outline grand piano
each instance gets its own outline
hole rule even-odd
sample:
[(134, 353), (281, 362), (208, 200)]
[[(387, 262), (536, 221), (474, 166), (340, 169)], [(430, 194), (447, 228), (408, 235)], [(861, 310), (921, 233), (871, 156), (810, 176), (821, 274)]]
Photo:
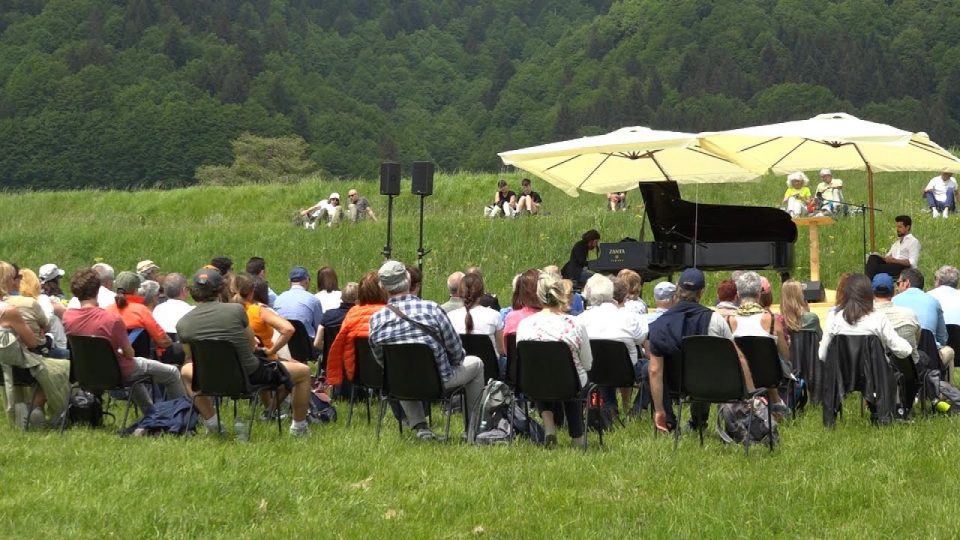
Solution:
[[(600, 243), (598, 258), (587, 265), (593, 272), (612, 273), (628, 268), (640, 273), (646, 280), (674, 273), (685, 268), (695, 266), (703, 270), (773, 269), (783, 274), (788, 273), (793, 264), (793, 250), (797, 235), (797, 227), (786, 212), (773, 208), (695, 203), (681, 199), (677, 182), (648, 182), (638, 184), (647, 211), (640, 232), (640, 242), (629, 239), (613, 243)], [(654, 241), (644, 241), (644, 229), (648, 219)]]

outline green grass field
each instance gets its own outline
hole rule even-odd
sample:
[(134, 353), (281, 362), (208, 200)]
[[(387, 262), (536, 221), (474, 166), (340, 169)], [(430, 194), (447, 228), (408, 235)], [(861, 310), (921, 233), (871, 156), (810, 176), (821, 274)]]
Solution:
[[(953, 498), (960, 418), (942, 416), (881, 429), (871, 427), (852, 398), (835, 430), (823, 429), (818, 408), (781, 427), (782, 445), (772, 454), (757, 446), (746, 458), (739, 447), (724, 447), (715, 436), (701, 449), (693, 435), (686, 436), (676, 452), (667, 437), (654, 437), (646, 416), (607, 436), (607, 447), (584, 454), (571, 450), (564, 436), (559, 449), (546, 451), (525, 442), (498, 448), (418, 443), (388, 422), (380, 445), (360, 414), (348, 430), (345, 404), (339, 404), (340, 423), (315, 429), (307, 440), (293, 440), (268, 423), (257, 423), (251, 444), (209, 438), (120, 439), (109, 430), (20, 433), (0, 421), (0, 528), (4, 537), (244, 537), (397, 538), (770, 537), (952, 537), (957, 535), (960, 505)], [(332, 265), (343, 283), (380, 264), (385, 237), (384, 221), (312, 231), (293, 228), (288, 221), (296, 209), (356, 185), (384, 218), (387, 207), (375, 184), (314, 181), (297, 185), (182, 189), (176, 191), (0, 193), (0, 258), (33, 268), (52, 261), (69, 271), (101, 259), (122, 271), (149, 257), (167, 271), (190, 273), (214, 255), (230, 255), (241, 265), (251, 254), (266, 257), (273, 286), (281, 291), (290, 265)], [(550, 215), (514, 220), (483, 220), (480, 209), (493, 194), (496, 175), (461, 173), (437, 177), (436, 194), (427, 199), (425, 297), (444, 300), (446, 274), (474, 263), (484, 268), (491, 290), (507, 297), (511, 276), (525, 268), (564, 263), (571, 245), (585, 229), (598, 228), (606, 240), (639, 234), (639, 195), (632, 193), (629, 213), (604, 212), (602, 195), (570, 198), (535, 180)], [(893, 215), (914, 214), (914, 231), (923, 244), (921, 268), (932, 283), (932, 270), (944, 263), (956, 264), (957, 221), (921, 216), (920, 190), (932, 174), (877, 175), (878, 249), (885, 250), (893, 238)], [(834, 286), (838, 272), (858, 270), (861, 261), (860, 220), (848, 218), (825, 230), (822, 273), (827, 286)], [(767, 178), (762, 183), (682, 187), (685, 199), (736, 204), (778, 203), (784, 190), (783, 178)], [(418, 200), (407, 193), (397, 199), (394, 256), (408, 263), (415, 262)], [(852, 201), (865, 198), (863, 173), (839, 174)], [(800, 231), (795, 276), (807, 276), (806, 231)], [(710, 274), (711, 285), (725, 274)]]

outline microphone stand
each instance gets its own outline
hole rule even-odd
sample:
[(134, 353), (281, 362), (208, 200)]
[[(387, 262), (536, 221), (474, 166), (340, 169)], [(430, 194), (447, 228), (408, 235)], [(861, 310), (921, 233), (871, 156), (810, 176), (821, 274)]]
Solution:
[(865, 210), (868, 210), (881, 212), (884, 210), (874, 207), (868, 206), (862, 203), (858, 204), (849, 203), (844, 201), (828, 199), (817, 197), (817, 200), (830, 203), (843, 205), (847, 207), (860, 208), (862, 228), (862, 248), (864, 271), (866, 271), (866, 262), (867, 258), (866, 249), (867, 242), (866, 235), (866, 229)]

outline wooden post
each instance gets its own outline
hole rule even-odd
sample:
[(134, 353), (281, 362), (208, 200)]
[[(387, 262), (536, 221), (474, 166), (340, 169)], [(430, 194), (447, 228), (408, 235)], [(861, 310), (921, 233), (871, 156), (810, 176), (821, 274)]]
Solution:
[(874, 183), (873, 172), (870, 164), (865, 162), (868, 176), (868, 206), (870, 207), (869, 212), (869, 238), (870, 252), (876, 252), (875, 237), (874, 192)]
[(809, 229), (810, 271), (810, 281), (820, 281), (819, 233), (819, 227), (822, 225), (826, 226), (835, 223), (834, 219), (828, 216), (819, 216), (815, 217), (800, 217), (792, 219), (797, 226), (807, 226)]

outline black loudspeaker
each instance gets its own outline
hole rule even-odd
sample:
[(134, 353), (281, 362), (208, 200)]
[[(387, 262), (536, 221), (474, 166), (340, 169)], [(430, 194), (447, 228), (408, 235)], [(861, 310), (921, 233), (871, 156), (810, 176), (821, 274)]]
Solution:
[(433, 194), (434, 165), (432, 162), (418, 161), (413, 163), (412, 176), (412, 194), (419, 195), (428, 196)]
[(807, 281), (802, 283), (804, 299), (809, 303), (824, 302), (826, 297), (824, 288), (822, 283), (818, 281)]
[(400, 194), (401, 168), (399, 163), (391, 162), (382, 162), (380, 169), (380, 195), (391, 195), (396, 196)]

